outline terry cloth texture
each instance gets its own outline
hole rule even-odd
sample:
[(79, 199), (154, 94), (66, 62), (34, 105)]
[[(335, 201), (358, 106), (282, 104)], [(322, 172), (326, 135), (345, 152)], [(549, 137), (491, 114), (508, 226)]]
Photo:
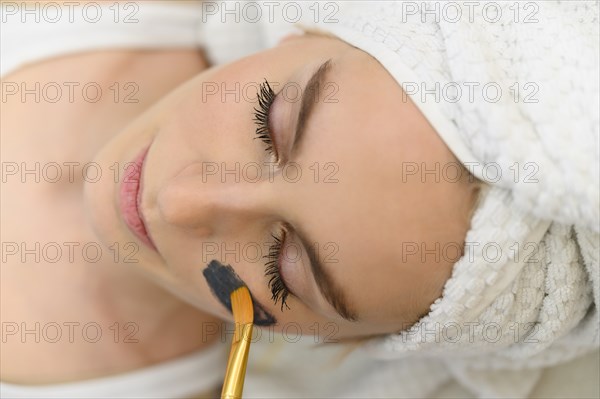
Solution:
[(525, 397), (536, 383), (542, 367), (559, 364), (599, 347), (599, 231), (600, 227), (599, 100), (599, 39), (597, 2), (537, 2), (532, 9), (521, 8), (518, 16), (512, 3), (479, 3), (479, 8), (453, 2), (453, 10), (443, 11), (444, 2), (345, 2), (335, 24), (319, 23), (318, 27), (371, 54), (390, 72), (463, 164), (486, 184), (467, 236), (464, 256), (454, 265), (453, 274), (426, 316), (400, 333), (370, 342), (365, 350), (384, 359), (411, 358), (413, 362), (423, 358), (439, 358), (453, 376), (482, 397)]

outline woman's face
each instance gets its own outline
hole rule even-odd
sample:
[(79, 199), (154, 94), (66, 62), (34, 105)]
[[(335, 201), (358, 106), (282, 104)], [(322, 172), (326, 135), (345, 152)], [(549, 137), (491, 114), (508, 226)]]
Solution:
[[(465, 176), (457, 181), (443, 178), (442, 168), (459, 163), (387, 71), (369, 55), (336, 39), (309, 35), (286, 40), (275, 48), (222, 67), (210, 69), (178, 88), (130, 125), (101, 151), (95, 160), (110, 177), (86, 185), (86, 199), (93, 227), (107, 244), (132, 242), (140, 247), (135, 257), (141, 270), (174, 293), (203, 310), (230, 321), (233, 317), (221, 300), (235, 274), (247, 285), (256, 303), (276, 321), (275, 329), (283, 329), (293, 321), (295, 331), (338, 338), (396, 332), (415, 322), (439, 295), (462, 248), (475, 195)], [(141, 170), (138, 203), (143, 225), (136, 218), (136, 159), (148, 149)], [(273, 93), (263, 84), (259, 102), (256, 94), (266, 78)], [(269, 325), (269, 316), (258, 322)], [(144, 228), (151, 243), (146, 244)]]

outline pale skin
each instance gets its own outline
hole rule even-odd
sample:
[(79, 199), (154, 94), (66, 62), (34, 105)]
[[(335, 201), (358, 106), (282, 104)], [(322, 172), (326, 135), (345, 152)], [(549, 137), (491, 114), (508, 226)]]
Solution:
[[(22, 264), (18, 259), (2, 266), (2, 320), (98, 320), (106, 325), (136, 321), (139, 325), (139, 344), (116, 344), (108, 339), (103, 347), (68, 343), (26, 345), (14, 340), (2, 347), (2, 380), (23, 383), (61, 382), (116, 373), (169, 359), (212, 343), (200, 336), (201, 324), (233, 319), (212, 294), (201, 273), (212, 258), (231, 265), (252, 291), (253, 296), (278, 320), (277, 329), (292, 321), (308, 333), (313, 325), (335, 324), (337, 338), (361, 337), (398, 331), (419, 319), (439, 295), (456, 259), (407, 257), (402, 243), (418, 243), (430, 248), (464, 242), (476, 196), (475, 187), (466, 177), (457, 182), (432, 182), (403, 176), (404, 162), (432, 165), (458, 162), (439, 136), (384, 68), (365, 53), (333, 38), (311, 36), (288, 39), (273, 49), (195, 76), (206, 66), (200, 55), (192, 51), (139, 53), (133, 52), (87, 54), (43, 62), (8, 76), (13, 80), (71, 79), (100, 81), (134, 80), (140, 84), (140, 104), (25, 104), (15, 101), (3, 104), (2, 158), (16, 160), (97, 162), (107, 171), (116, 161), (123, 166), (149, 145), (143, 176), (142, 210), (157, 251), (143, 244), (125, 225), (115, 206), (119, 186), (110, 178), (94, 184), (24, 184), (15, 181), (2, 187), (3, 241), (87, 241), (139, 243), (138, 264)], [(327, 60), (331, 65), (325, 81), (336, 83), (336, 102), (318, 102), (307, 124), (301, 146), (292, 154), (284, 144), (293, 136), (298, 103), (285, 102), (273, 111), (272, 124), (280, 157), (297, 163), (307, 177), (291, 184), (280, 175), (251, 182), (205, 178), (202, 163), (263, 163), (273, 160), (260, 140), (254, 140), (253, 101), (222, 101), (219, 95), (203, 98), (202, 89), (208, 82), (233, 86), (237, 82), (297, 82), (302, 87), (314, 71)], [(270, 243), (283, 223), (304, 232), (326, 252), (325, 244), (333, 243), (337, 251), (323, 266), (357, 320), (351, 321), (340, 316), (320, 291), (306, 252), (295, 232), (287, 235), (287, 241), (302, 249), (300, 259), (280, 265), (283, 279), (291, 292), (285, 309), (272, 301), (263, 259), (253, 261), (217, 253), (207, 259), (202, 252), (208, 242), (235, 249), (235, 244)], [(308, 168), (316, 162), (337, 164), (336, 183), (315, 182)], [(169, 64), (169, 75), (158, 72), (162, 62)], [(60, 354), (61, 362), (47, 361)], [(30, 145), (43, 139), (44, 145)]]

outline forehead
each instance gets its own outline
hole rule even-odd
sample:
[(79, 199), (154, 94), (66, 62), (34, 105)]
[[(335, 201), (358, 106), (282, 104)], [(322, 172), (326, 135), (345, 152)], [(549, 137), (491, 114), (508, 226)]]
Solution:
[(427, 196), (432, 188), (418, 180), (403, 181), (404, 166), (408, 163), (434, 162), (448, 153), (435, 133), (413, 104), (407, 100), (400, 88), (389, 74), (371, 57), (357, 50), (353, 50), (333, 59), (331, 68), (323, 81), (333, 95), (317, 104), (307, 129), (307, 139), (298, 162), (318, 168), (319, 178), (309, 189), (311, 193), (310, 199), (303, 203), (303, 225), (318, 242), (330, 244), (321, 248), (321, 254), (329, 273), (358, 313), (374, 319), (384, 319), (409, 313), (418, 307), (420, 293), (427, 285), (427, 271), (402, 257), (407, 243), (430, 240), (420, 226), (428, 207)]

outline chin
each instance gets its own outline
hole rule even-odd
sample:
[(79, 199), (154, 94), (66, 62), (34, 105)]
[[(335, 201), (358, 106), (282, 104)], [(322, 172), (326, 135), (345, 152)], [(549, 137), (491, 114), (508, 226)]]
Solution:
[(112, 163), (106, 157), (106, 152), (104, 148), (95, 158), (92, 162), (98, 165), (102, 173), (101, 178), (96, 181), (88, 179), (84, 179), (84, 187), (83, 198), (86, 217), (89, 224), (99, 241), (107, 247), (118, 241), (122, 241), (124, 237), (120, 232), (123, 227), (118, 214), (116, 191), (117, 185), (110, 169), (111, 164), (115, 162), (113, 158)]
[(91, 228), (100, 242), (106, 246), (112, 246), (115, 242), (123, 244), (133, 242), (140, 245), (139, 241), (135, 235), (129, 231), (122, 217), (119, 205), (119, 189), (123, 173), (123, 167), (134, 158), (137, 151), (144, 146), (144, 142), (140, 140), (132, 140), (126, 135), (122, 134), (115, 137), (104, 146), (96, 155), (92, 161), (102, 173), (101, 177), (97, 179), (84, 179), (84, 191), (83, 199), (86, 216)]

